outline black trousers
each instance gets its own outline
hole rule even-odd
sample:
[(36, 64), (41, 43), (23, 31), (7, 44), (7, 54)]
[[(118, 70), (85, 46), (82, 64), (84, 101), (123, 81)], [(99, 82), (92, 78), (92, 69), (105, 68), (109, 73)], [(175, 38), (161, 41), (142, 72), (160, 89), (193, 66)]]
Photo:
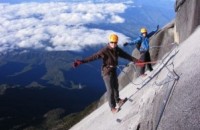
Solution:
[[(149, 51), (145, 51), (147, 52), (140, 52), (140, 60), (144, 61), (145, 62), (150, 62), (151, 60)], [(140, 75), (144, 74), (145, 72), (145, 68), (147, 65), (147, 67), (151, 72), (153, 69), (151, 64), (146, 64), (144, 67), (140, 68)]]
[(115, 72), (111, 72), (110, 74), (106, 75), (103, 76), (103, 79), (106, 87), (107, 93), (107, 97), (110, 108), (114, 108), (116, 107), (116, 103), (118, 103), (120, 99), (119, 96), (119, 92), (118, 88), (119, 86), (118, 82), (117, 73)]

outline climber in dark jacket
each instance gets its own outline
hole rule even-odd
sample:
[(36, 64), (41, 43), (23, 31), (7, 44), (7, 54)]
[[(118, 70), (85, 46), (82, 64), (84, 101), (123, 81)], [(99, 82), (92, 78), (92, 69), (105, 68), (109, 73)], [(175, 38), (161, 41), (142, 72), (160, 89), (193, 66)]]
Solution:
[(118, 63), (118, 57), (121, 57), (130, 61), (134, 62), (136, 65), (141, 66), (142, 62), (139, 60), (131, 56), (125, 52), (117, 46), (118, 40), (118, 36), (115, 34), (111, 34), (109, 38), (109, 42), (108, 45), (96, 53), (89, 57), (81, 60), (76, 60), (73, 64), (74, 67), (76, 67), (80, 65), (81, 64), (85, 63), (99, 59), (101, 59), (103, 60), (102, 71), (102, 75), (107, 91), (108, 101), (112, 112), (115, 113), (120, 109), (116, 108), (116, 103), (119, 107), (120, 106), (124, 103), (124, 100), (119, 98), (118, 83), (117, 73), (116, 71)]
[[(157, 32), (159, 28), (159, 25), (158, 25), (156, 30), (149, 33), (147, 33), (147, 29), (145, 28), (141, 28), (140, 33), (141, 31), (141, 35), (137, 38), (129, 43), (125, 42), (127, 43), (124, 43), (124, 46), (131, 45), (135, 45), (138, 50), (139, 50), (140, 54), (140, 60), (146, 62), (151, 62), (151, 60), (149, 50), (149, 38)], [(140, 71), (140, 75), (145, 76), (145, 66), (141, 68)], [(146, 64), (149, 70), (152, 71), (153, 69), (151, 63), (147, 64)]]

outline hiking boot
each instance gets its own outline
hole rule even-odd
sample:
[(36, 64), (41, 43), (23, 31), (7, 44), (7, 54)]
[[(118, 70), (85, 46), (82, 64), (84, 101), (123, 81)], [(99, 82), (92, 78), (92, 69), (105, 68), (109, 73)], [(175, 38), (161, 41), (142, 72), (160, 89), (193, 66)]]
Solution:
[(117, 104), (119, 106), (117, 107), (121, 107), (125, 102), (125, 99), (120, 99)]
[(111, 112), (114, 114), (118, 112), (120, 110), (117, 108), (111, 108)]

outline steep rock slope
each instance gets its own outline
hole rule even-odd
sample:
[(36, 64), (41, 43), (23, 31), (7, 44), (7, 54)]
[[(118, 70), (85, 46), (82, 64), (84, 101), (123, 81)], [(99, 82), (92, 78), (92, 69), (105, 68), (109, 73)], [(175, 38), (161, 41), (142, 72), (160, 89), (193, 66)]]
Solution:
[[(169, 74), (167, 79), (162, 80), (158, 83), (163, 83), (162, 90), (155, 98), (155, 100), (150, 109), (146, 110), (145, 114), (143, 117), (140, 130), (149, 130), (153, 129), (162, 130), (167, 130), (171, 129), (180, 130), (196, 130), (200, 128), (200, 118), (199, 103), (200, 99), (199, 96), (200, 90), (199, 86), (200, 82), (200, 67), (199, 56), (198, 51), (200, 50), (200, 46), (198, 42), (200, 39), (199, 34), (200, 36), (200, 28), (188, 38), (185, 42), (180, 45), (179, 50), (176, 56), (175, 55), (174, 62), (169, 67), (173, 67), (175, 72), (179, 78), (177, 83), (173, 84), (170, 82), (171, 78)], [(169, 96), (167, 89), (172, 89)], [(174, 88), (169, 88), (170, 84), (172, 84)], [(158, 77), (163, 77), (162, 75), (166, 75), (166, 72)], [(162, 100), (162, 97), (166, 98), (166, 100)], [(163, 103), (167, 106), (162, 106)], [(194, 44), (191, 46), (191, 42)], [(148, 114), (152, 112), (154, 114)]]
[[(151, 46), (150, 50), (152, 61), (155, 61), (162, 58), (164, 55), (165, 54), (175, 46), (174, 41), (174, 22), (175, 22), (174, 20), (172, 21), (161, 29), (151, 38), (150, 42), (150, 46)], [(119, 89), (125, 88), (124, 87), (128, 84), (129, 84), (131, 79), (136, 79), (138, 76), (137, 71), (139, 70), (130, 64), (129, 65), (129, 66), (124, 68), (123, 70), (118, 77), (119, 83)], [(106, 95), (105, 93), (101, 98), (99, 102), (99, 106), (100, 106), (107, 100)], [(135, 49), (132, 54), (135, 57), (139, 58), (139, 51), (136, 50), (138, 49)], [(121, 67), (120, 69), (122, 69)]]
[[(127, 79), (127, 75), (121, 73), (119, 77), (120, 85), (121, 87), (126, 86), (120, 93), (121, 97), (128, 97), (129, 101), (125, 104), (120, 112), (114, 115), (110, 112), (107, 102), (105, 104), (76, 125), (71, 129), (85, 129), (89, 130), (96, 129), (102, 129), (109, 130), (114, 129), (125, 130), (129, 129), (146, 130), (166, 130), (170, 129), (181, 130), (196, 130), (200, 129), (200, 114), (199, 107), (200, 97), (198, 96), (200, 92), (199, 86), (200, 82), (199, 59), (200, 55), (198, 52), (200, 49), (199, 39), (200, 31), (200, 27), (197, 29), (200, 22), (200, 15), (199, 10), (200, 2), (197, 0), (177, 0), (175, 5), (176, 15), (176, 19), (167, 25), (151, 38), (151, 46), (164, 46), (157, 52), (151, 51), (152, 59), (161, 59), (157, 65), (154, 66), (154, 71), (151, 73), (148, 72), (148, 78), (138, 78), (131, 83), (129, 79)], [(134, 79), (135, 77), (133, 66), (125, 69), (130, 79)], [(137, 87), (143, 87), (138, 92)], [(179, 45), (172, 43), (180, 43)], [(168, 66), (166, 68), (162, 65)], [(173, 51), (169, 51), (172, 49), (173, 47)], [(133, 85), (135, 84), (141, 84), (139, 85)]]
[[(155, 61), (162, 58), (164, 55), (165, 54), (175, 46), (174, 41), (174, 20), (168, 24), (166, 25), (155, 34), (151, 37), (150, 42), (150, 52), (152, 61)], [(123, 71), (126, 73), (120, 73), (119, 78), (118, 76), (120, 88), (122, 88), (127, 85), (130, 81), (127, 77), (127, 76), (132, 79), (132, 78), (134, 79), (138, 77), (138, 75), (136, 69), (133, 68), (133, 66), (128, 66), (130, 67), (126, 67)], [(134, 49), (132, 54), (134, 57), (139, 58), (139, 51), (136, 50), (138, 49)]]
[[(144, 78), (138, 78), (133, 82), (140, 85), (135, 85), (131, 83), (126, 86), (120, 93), (121, 97), (128, 97), (128, 101), (124, 105), (119, 113), (115, 114), (111, 113), (107, 103), (92, 113), (80, 122), (71, 128), (71, 130), (81, 130), (85, 129), (90, 130), (113, 130), (111, 129), (120, 130), (126, 130), (128, 129), (133, 130), (137, 129), (138, 130), (167, 130), (171, 129), (182, 130), (196, 130), (200, 128), (200, 114), (199, 107), (200, 97), (198, 96), (200, 92), (199, 86), (200, 82), (200, 71), (196, 71), (200, 69), (200, 53), (197, 51), (200, 50), (200, 45), (198, 42), (200, 39), (200, 27), (196, 32), (183, 43), (181, 45), (174, 48), (169, 53), (165, 55), (159, 63), (154, 67), (154, 71), (148, 74), (148, 76)], [(193, 42), (193, 46), (191, 46), (191, 42)], [(187, 49), (188, 53), (184, 53)]]
[(185, 40), (193, 33), (196, 28), (200, 23), (200, 1), (198, 0), (176, 0), (175, 8), (176, 14), (176, 20), (175, 20), (177, 36), (178, 37), (177, 42), (181, 42)]
[[(150, 48), (150, 52), (152, 60), (156, 60), (159, 59), (174, 46), (172, 43), (180, 43), (187, 39), (195, 30), (198, 25), (200, 25), (200, 1), (198, 0), (176, 0), (175, 9), (176, 13), (176, 17), (175, 20), (168, 24), (164, 27), (156, 34), (152, 37), (150, 41), (150, 46), (153, 48)], [(127, 85), (130, 81), (128, 80), (126, 75), (123, 73), (119, 74), (120, 88), (122, 88)], [(124, 69), (125, 73), (126, 71), (128, 75), (131, 78), (137, 78), (137, 74), (135, 74), (135, 70), (132, 69), (132, 67), (129, 67)], [(133, 53), (134, 56), (139, 57), (139, 53), (135, 50)]]

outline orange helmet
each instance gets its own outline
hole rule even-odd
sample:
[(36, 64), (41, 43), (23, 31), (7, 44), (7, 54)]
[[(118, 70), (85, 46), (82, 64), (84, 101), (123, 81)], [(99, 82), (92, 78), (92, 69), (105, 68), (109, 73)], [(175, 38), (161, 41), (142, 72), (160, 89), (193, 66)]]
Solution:
[(109, 42), (113, 42), (117, 43), (118, 41), (118, 36), (115, 34), (111, 34), (109, 37)]

